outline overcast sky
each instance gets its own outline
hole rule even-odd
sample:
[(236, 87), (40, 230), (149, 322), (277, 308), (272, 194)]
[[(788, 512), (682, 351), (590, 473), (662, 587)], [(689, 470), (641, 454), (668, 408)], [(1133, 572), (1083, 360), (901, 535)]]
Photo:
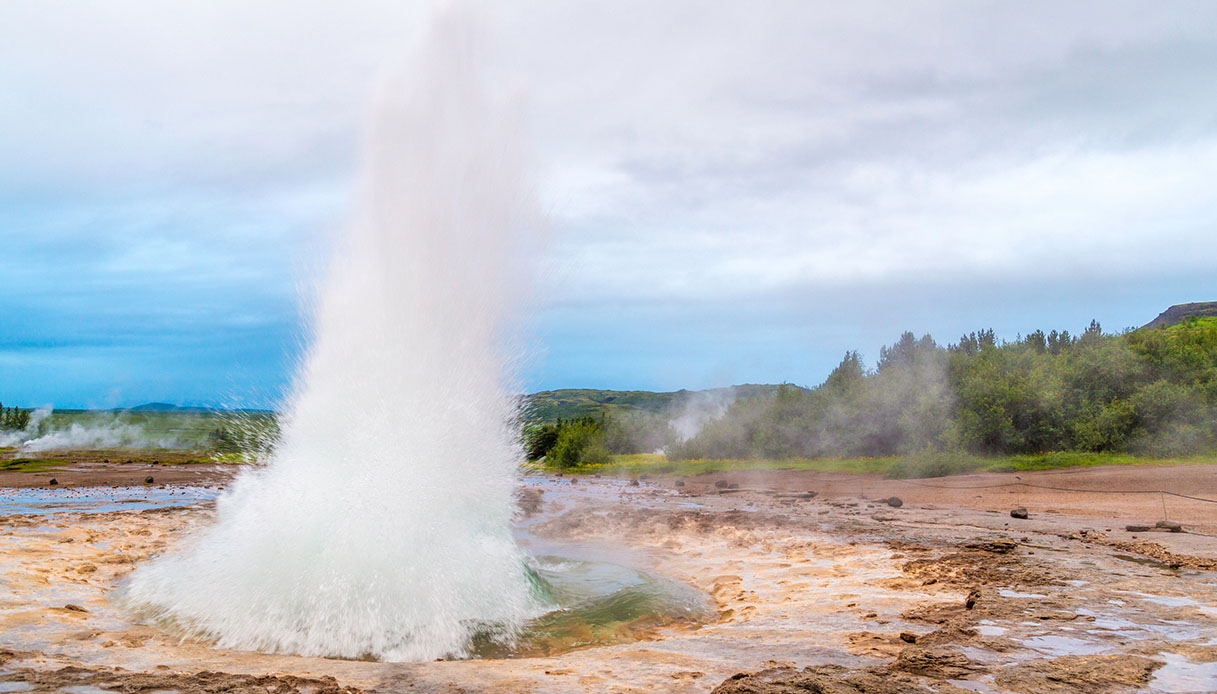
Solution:
[[(1008, 340), (1037, 328), (1079, 330), (1095, 317), (1110, 331), (1143, 324), (1171, 304), (1217, 298), (1217, 4), (1209, 2), (982, 3), (648, 2), (579, 3), (557, 0), (482, 4), (495, 77), (525, 97), (539, 193), (552, 227), (536, 303), (525, 326), (538, 353), (523, 376), (529, 389), (568, 387), (678, 389), (755, 382), (819, 383), (849, 348), (871, 361), (905, 329), (953, 342), (962, 332), (990, 326)], [(428, 3), (346, 2), (119, 1), (102, 3), (0, 0), (0, 400), (20, 404), (107, 407), (147, 401), (267, 406), (279, 398), (303, 342), (296, 292), (315, 273), (326, 237), (350, 215), (359, 148), (373, 90), (430, 12)]]

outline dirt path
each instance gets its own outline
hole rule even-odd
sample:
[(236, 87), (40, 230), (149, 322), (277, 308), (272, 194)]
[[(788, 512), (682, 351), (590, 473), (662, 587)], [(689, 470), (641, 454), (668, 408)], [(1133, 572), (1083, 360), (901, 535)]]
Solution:
[[(872, 475), (853, 475), (807, 471), (736, 471), (711, 473), (685, 479), (687, 490), (714, 494), (716, 483), (723, 481), (749, 488), (816, 492), (823, 496), (880, 499), (896, 495), (909, 504), (932, 505), (1005, 514), (1017, 507), (1026, 507), (1032, 516), (1063, 515), (1106, 521), (1102, 528), (1122, 529), (1126, 524), (1153, 524), (1164, 518), (1184, 523), (1193, 531), (1217, 535), (1217, 505), (1168, 495), (1115, 493), (1130, 490), (1164, 490), (1217, 501), (1217, 464), (1079, 467), (1016, 473), (982, 473), (921, 480), (888, 480)], [(1097, 492), (1061, 491), (1024, 486), (1002, 486), (1017, 482), (1073, 490), (1101, 490)], [(652, 480), (658, 484), (674, 485), (676, 478)]]

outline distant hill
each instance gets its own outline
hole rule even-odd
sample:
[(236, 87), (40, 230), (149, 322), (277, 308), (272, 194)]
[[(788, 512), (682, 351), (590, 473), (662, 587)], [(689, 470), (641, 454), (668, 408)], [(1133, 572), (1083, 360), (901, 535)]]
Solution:
[(1196, 302), (1171, 306), (1142, 328), (1161, 328), (1170, 327), (1178, 324), (1189, 318), (1194, 317), (1200, 318), (1211, 317), (1217, 318), (1217, 302)]
[(176, 411), (180, 409), (178, 406), (172, 404), (159, 402), (147, 403), (129, 408), (130, 411), (143, 412), (165, 412)]
[(160, 402), (152, 402), (128, 408), (118, 408), (114, 411), (121, 411), (147, 413), (209, 414), (238, 413), (268, 413), (272, 410), (252, 408), (243, 408), (231, 409), (216, 407), (194, 406), (181, 406)]
[(553, 421), (557, 419), (587, 416), (599, 416), (605, 413), (640, 411), (659, 413), (670, 411), (695, 398), (745, 398), (774, 392), (780, 386), (764, 384), (746, 384), (735, 386), (698, 391), (682, 390), (672, 392), (626, 391), (588, 389), (566, 389), (543, 391), (526, 396), (526, 419), (533, 421)]

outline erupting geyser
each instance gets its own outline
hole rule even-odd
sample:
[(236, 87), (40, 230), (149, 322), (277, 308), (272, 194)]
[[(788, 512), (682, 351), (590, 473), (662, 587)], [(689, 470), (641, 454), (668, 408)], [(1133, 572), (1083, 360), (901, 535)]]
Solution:
[(436, 21), (405, 72), (388, 81), (377, 102), (360, 209), (339, 245), (315, 310), (312, 341), (286, 411), (281, 441), (267, 467), (249, 472), (219, 501), (217, 522), (177, 552), (157, 558), (134, 572), (122, 596), (127, 603), (223, 647), (314, 655), (413, 660), (466, 654), (474, 634), (510, 635), (539, 611), (522, 554), (510, 532), (519, 450), (513, 422), (517, 406), (510, 378), (512, 359), (501, 338), (521, 298), (521, 267), (538, 224), (530, 188), (524, 182), (518, 120), (477, 73), (471, 29), (464, 17), (449, 12)]

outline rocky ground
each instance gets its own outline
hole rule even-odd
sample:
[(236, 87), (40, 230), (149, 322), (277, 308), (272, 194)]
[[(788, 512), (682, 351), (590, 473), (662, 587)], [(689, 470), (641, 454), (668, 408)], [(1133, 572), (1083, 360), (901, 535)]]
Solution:
[(521, 532), (525, 543), (567, 543), (587, 553), (686, 582), (709, 594), (716, 613), (702, 625), (674, 625), (638, 632), (631, 641), (531, 658), (420, 663), (377, 663), (225, 651), (174, 637), (123, 612), (107, 598), (136, 562), (179, 543), (213, 513), (208, 504), (153, 510), (0, 517), (0, 691), (421, 692), (1035, 692), (1217, 691), (1217, 539), (1188, 532), (1126, 532), (1124, 525), (1155, 520), (1138, 507), (1123, 516), (1106, 506), (1091, 513), (1048, 513), (1045, 506), (1019, 499), (1032, 510), (1026, 520), (1010, 518), (1008, 504), (982, 509), (904, 495), (900, 507), (851, 495), (832, 496), (803, 478), (770, 479), (769, 490), (758, 479), (628, 480), (537, 477), (521, 489)]

